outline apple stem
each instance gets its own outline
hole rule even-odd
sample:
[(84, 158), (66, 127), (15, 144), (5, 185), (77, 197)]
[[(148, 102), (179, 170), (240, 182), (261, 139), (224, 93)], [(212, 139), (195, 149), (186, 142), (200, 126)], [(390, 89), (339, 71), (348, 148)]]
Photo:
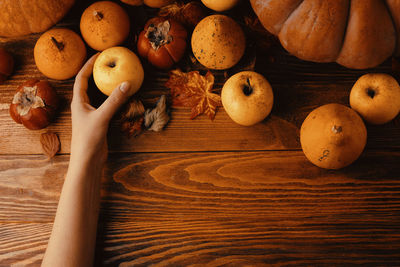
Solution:
[(103, 14), (101, 12), (95, 11), (94, 10), (94, 15), (99, 21), (103, 19)]
[(375, 90), (374, 90), (370, 88), (368, 88), (367, 91), (367, 93), (370, 98), (374, 98), (375, 94), (376, 94)]
[(253, 90), (252, 86), (251, 86), (249, 78), (246, 79), (247, 84), (244, 85), (243, 92), (246, 96), (248, 96), (252, 94)]
[(51, 37), (52, 42), (53, 42), (60, 52), (61, 51), (64, 49), (64, 44), (62, 42), (58, 42), (54, 37)]

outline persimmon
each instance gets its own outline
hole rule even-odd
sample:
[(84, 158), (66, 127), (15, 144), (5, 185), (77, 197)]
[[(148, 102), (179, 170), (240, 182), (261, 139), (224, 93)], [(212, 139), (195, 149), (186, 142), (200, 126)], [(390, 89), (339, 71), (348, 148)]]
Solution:
[(137, 45), (138, 52), (142, 57), (147, 59), (151, 64), (161, 69), (169, 69), (183, 57), (186, 47), (187, 31), (181, 24), (172, 19), (168, 19), (160, 17), (157, 17), (149, 20), (146, 24), (143, 31), (140, 33)]

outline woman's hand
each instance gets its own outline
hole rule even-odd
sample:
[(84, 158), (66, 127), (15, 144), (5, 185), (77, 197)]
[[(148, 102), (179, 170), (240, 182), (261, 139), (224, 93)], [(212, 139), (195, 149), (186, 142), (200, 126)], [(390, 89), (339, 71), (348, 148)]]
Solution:
[(91, 106), (86, 92), (88, 87), (88, 80), (92, 73), (97, 54), (88, 60), (76, 77), (73, 92), (73, 97), (71, 105), (72, 117), (72, 133), (70, 162), (60, 197), (51, 237), (41, 266), (92, 266), (94, 251), (100, 199), (101, 175), (107, 155), (107, 147), (106, 138), (109, 122), (114, 114), (129, 96), (129, 84), (125, 82), (118, 86), (102, 105), (97, 109)]
[(93, 71), (93, 66), (98, 54), (96, 54), (89, 59), (77, 75), (75, 81), (73, 91), (73, 97), (71, 105), (72, 121), (71, 158), (80, 161), (92, 161), (96, 159), (100, 166), (104, 163), (107, 157), (107, 144), (106, 137), (110, 120), (118, 109), (129, 97), (129, 91), (130, 85), (128, 82), (124, 82), (118, 86), (101, 106), (97, 110), (90, 105), (87, 93), (88, 84), (88, 80)]

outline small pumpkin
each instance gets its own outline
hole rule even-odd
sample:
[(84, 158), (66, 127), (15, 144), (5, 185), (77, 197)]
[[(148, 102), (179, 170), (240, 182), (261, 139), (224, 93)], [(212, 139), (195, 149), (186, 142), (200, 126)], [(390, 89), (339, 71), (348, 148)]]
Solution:
[(282, 46), (289, 52), (300, 59), (317, 62), (336, 62), (348, 68), (363, 69), (374, 67), (380, 64), (394, 53), (400, 53), (400, 0), (336, 0), (332, 1), (320, 0), (250, 0), (252, 7), (263, 25), (270, 32), (279, 37)]
[(360, 116), (353, 110), (343, 105), (334, 103), (321, 106), (312, 111), (306, 118), (303, 123), (300, 130), (300, 138), (301, 146), (306, 157), (314, 164), (322, 168), (331, 169), (339, 169), (349, 165), (357, 159), (361, 154), (366, 144), (367, 136), (366, 128)]
[(161, 69), (169, 69), (183, 57), (186, 47), (187, 31), (182, 25), (174, 20), (160, 17), (156, 17), (148, 21), (139, 36), (137, 45), (140, 56), (147, 59), (151, 64)]
[(33, 33), (43, 32), (61, 20), (73, 5), (76, 0), (22, 0), (18, 1), (12, 0), (2, 0), (0, 3), (1, 16), (0, 17), (0, 36), (11, 37), (25, 35)]

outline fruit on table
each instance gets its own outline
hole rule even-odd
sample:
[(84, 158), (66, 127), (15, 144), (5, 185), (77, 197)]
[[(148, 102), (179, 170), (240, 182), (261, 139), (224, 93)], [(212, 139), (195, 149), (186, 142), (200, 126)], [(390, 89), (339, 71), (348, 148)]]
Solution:
[(367, 136), (366, 128), (360, 116), (352, 109), (340, 104), (328, 104), (317, 108), (310, 113), (306, 118), (303, 123), (300, 130), (300, 138), (301, 146), (306, 157), (314, 164), (319, 167), (329, 169), (338, 169), (349, 165), (357, 159), (361, 154), (366, 144)]
[(194, 55), (201, 64), (210, 69), (215, 69), (219, 70), (231, 68), (232, 67), (239, 62), (244, 53), (246, 44), (245, 36), (241, 28), (234, 20), (227, 16), (223, 15), (212, 15), (205, 18), (198, 23), (193, 32), (191, 42)]
[(355, 83), (350, 93), (350, 106), (355, 110), (368, 122), (372, 124), (383, 124), (388, 122), (395, 118), (400, 111), (400, 87), (397, 81), (391, 75), (380, 73), (371, 73), (361, 76)]
[(99, 1), (101, 2), (96, 2), (88, 7), (82, 14), (80, 22), (80, 28), (82, 36), (89, 46), (98, 51), (102, 51), (108, 48), (119, 45), (127, 38), (130, 28), (130, 21), (128, 15), (122, 7), (115, 3), (110, 1)]
[(71, 30), (63, 28), (56, 28), (48, 31), (41, 35), (41, 36), (37, 41), (34, 48), (34, 57), (36, 65), (40, 72), (49, 78), (60, 80), (69, 79), (77, 74), (82, 66), (86, 58), (86, 47), (80, 36)]
[(400, 52), (400, 0), (337, 0), (333, 1), (315, 0), (250, 0), (252, 7), (263, 25), (267, 30), (279, 37), (282, 46), (292, 54), (300, 59), (317, 62), (336, 62), (348, 68), (361, 69), (376, 67), (395, 52), (397, 43), (397, 53)]
[(29, 80), (19, 86), (17, 92), (14, 96), (9, 110), (11, 116), (15, 122), (22, 124), (28, 129), (35, 130), (41, 129), (47, 127), (55, 116), (59, 101), (58, 97), (55, 91), (47, 81), (41, 81), (33, 79), (34, 80)]
[(100, 91), (109, 96), (115, 88), (123, 82), (126, 81), (130, 82), (130, 93), (131, 95), (138, 91), (142, 84), (144, 77), (144, 71), (141, 62), (134, 52), (124, 47), (113, 47), (105, 50), (98, 56), (94, 64), (93, 73), (93, 77), (96, 85)]
[(234, 7), (240, 0), (217, 0), (219, 1), (211, 0), (201, 0), (204, 5), (213, 10), (216, 11), (220, 12), (228, 10)]
[(172, 67), (174, 63), (178, 62), (183, 56), (185, 52), (186, 46), (187, 33), (184, 27), (174, 20), (157, 17), (149, 20), (146, 24), (143, 31), (140, 33), (137, 44), (138, 52), (142, 57), (147, 59), (151, 64), (161, 69), (168, 69)]
[(12, 73), (14, 65), (14, 61), (13, 58), (10, 53), (7, 52), (4, 48), (0, 47), (0, 84), (3, 84), (6, 79), (7, 81), (8, 75), (9, 77)]
[(0, 3), (1, 16), (0, 17), (0, 36), (4, 36), (8, 37), (26, 35), (32, 33), (38, 33), (46, 30), (55, 24), (64, 17), (64, 16), (72, 6), (76, 0), (25, 0), (21, 1), (9, 0), (2, 0)]
[(232, 120), (239, 124), (246, 126), (250, 126), (262, 121), (264, 119), (270, 114), (273, 104), (273, 91), (268, 81), (261, 74), (251, 71), (243, 71), (231, 76), (225, 83), (222, 89), (221, 96), (222, 103), (225, 110)]

